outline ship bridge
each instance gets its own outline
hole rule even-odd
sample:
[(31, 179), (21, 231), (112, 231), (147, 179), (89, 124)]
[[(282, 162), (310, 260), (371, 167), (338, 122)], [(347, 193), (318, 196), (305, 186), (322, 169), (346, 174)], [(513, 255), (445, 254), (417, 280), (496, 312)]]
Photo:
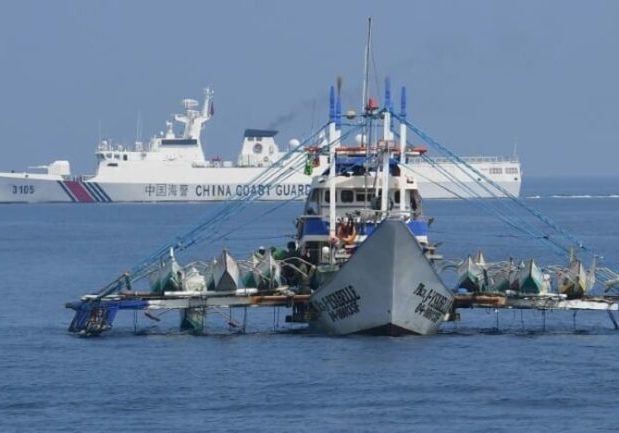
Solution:
[(275, 130), (251, 129), (245, 129), (242, 147), (238, 160), (238, 166), (264, 167), (272, 165), (282, 157), (280, 150), (274, 139), (278, 132)]

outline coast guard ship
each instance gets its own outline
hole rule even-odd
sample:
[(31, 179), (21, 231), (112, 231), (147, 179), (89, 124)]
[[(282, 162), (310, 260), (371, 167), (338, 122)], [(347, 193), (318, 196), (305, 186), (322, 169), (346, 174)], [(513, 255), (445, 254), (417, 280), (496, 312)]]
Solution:
[[(286, 176), (280, 179), (261, 178), (267, 167), (277, 164), (287, 165), (285, 156), (295, 151), (283, 152), (274, 140), (277, 130), (246, 129), (237, 162), (205, 159), (200, 137), (202, 130), (213, 114), (213, 91), (205, 88), (203, 106), (193, 99), (183, 99), (184, 113), (175, 115), (174, 121), (183, 126), (183, 133), (176, 134), (173, 121), (166, 121), (166, 132), (154, 137), (147, 143), (138, 142), (131, 148), (103, 140), (99, 143), (96, 154), (98, 164), (95, 176), (71, 176), (69, 161), (55, 161), (48, 165), (35, 167), (31, 172), (0, 172), (0, 203), (33, 202), (173, 202), (224, 201), (242, 197), (250, 193), (258, 196), (258, 200), (304, 200), (310, 190), (311, 174), (302, 166), (291, 164)], [(431, 161), (411, 161), (410, 168), (417, 177), (421, 194), (426, 198), (451, 198), (475, 195), (482, 196), (489, 194), (473, 171), (466, 172), (453, 161), (436, 159)], [(465, 158), (465, 162), (513, 195), (519, 196), (521, 180), (520, 164), (517, 158), (480, 157)], [(313, 164), (318, 167), (328, 167), (327, 156), (321, 156)], [(298, 148), (299, 140), (291, 140), (290, 148)], [(299, 154), (304, 154), (303, 149), (298, 149)]]

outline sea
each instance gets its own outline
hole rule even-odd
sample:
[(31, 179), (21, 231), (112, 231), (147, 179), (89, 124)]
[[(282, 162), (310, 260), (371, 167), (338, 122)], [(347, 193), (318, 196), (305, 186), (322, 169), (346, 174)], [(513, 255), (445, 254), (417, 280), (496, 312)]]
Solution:
[[(178, 312), (162, 312), (159, 322), (131, 312), (120, 312), (111, 331), (97, 338), (83, 338), (66, 332), (74, 313), (63, 305), (101, 288), (169, 242), (216, 215), (226, 204), (58, 204), (0, 205), (0, 432), (557, 432), (619, 432), (619, 405), (615, 399), (619, 384), (619, 336), (606, 312), (565, 312), (462, 310), (459, 322), (445, 323), (438, 335), (423, 337), (335, 337), (312, 334), (302, 327), (285, 324), (286, 309), (256, 308), (248, 310), (246, 334), (237, 332), (242, 311), (209, 311), (204, 335), (178, 332)], [(521, 203), (508, 205), (496, 200), (475, 203), (450, 200), (424, 202), (425, 213), (434, 218), (429, 234), (447, 261), (482, 250), (489, 261), (534, 257), (540, 265), (564, 264), (568, 257), (535, 230), (517, 230), (543, 218), (575, 238), (578, 252), (595, 254), (602, 265), (619, 268), (619, 177), (530, 178), (524, 180)], [(303, 206), (297, 203), (250, 203), (209, 223), (199, 242), (179, 256), (179, 260), (210, 259), (225, 248), (241, 259), (260, 246), (284, 246), (294, 233), (294, 223)], [(445, 270), (446, 281), (454, 279), (453, 271)], [(527, 217), (516, 217), (516, 207)]]

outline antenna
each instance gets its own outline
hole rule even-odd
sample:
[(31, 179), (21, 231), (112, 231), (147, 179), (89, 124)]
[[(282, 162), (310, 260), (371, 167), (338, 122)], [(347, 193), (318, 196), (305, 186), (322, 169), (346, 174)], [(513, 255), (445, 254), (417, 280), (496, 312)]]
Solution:
[(329, 100), (329, 118), (330, 122), (334, 122), (335, 120), (335, 90), (333, 86), (330, 87)]
[(386, 76), (385, 81), (385, 101), (384, 99), (385, 108), (389, 111), (393, 110), (392, 109), (392, 104), (391, 91), (390, 78)]
[(369, 89), (368, 90), (369, 70), (370, 47), (371, 41), (371, 31), (372, 19), (370, 16), (368, 19), (368, 26), (367, 41), (365, 53), (364, 64), (364, 74), (362, 96), (362, 104), (361, 109), (364, 113), (367, 102)]
[(401, 95), (400, 99), (401, 103), (400, 107), (401, 107), (400, 111), (400, 115), (402, 119), (406, 118), (407, 114), (407, 109), (406, 111), (407, 106), (406, 97), (406, 87), (402, 86), (401, 91)]
[(336, 81), (337, 95), (335, 111), (335, 118), (336, 126), (341, 129), (341, 110), (342, 112), (341, 103), (341, 95), (342, 81), (342, 77), (338, 76)]
[(142, 141), (142, 123), (141, 112), (139, 109), (137, 113), (136, 132), (136, 143), (138, 143)]
[(519, 158), (518, 157), (517, 151), (518, 143), (518, 139), (516, 136), (514, 139), (513, 157), (515, 159)]

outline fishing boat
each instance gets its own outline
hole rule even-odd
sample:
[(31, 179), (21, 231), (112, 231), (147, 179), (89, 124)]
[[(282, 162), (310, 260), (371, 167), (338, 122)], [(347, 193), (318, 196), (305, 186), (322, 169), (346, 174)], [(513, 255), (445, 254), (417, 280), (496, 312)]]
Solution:
[(509, 290), (515, 280), (516, 270), (511, 257), (507, 262), (501, 262), (494, 266), (489, 268), (488, 273), (489, 273), (490, 287), (490, 292), (499, 293), (504, 293)]
[(282, 278), (281, 263), (273, 257), (271, 250), (261, 247), (258, 252), (252, 254), (249, 261), (250, 265), (243, 278), (244, 286), (248, 288), (255, 288), (261, 291), (269, 291), (282, 285)]
[[(109, 139), (100, 139), (95, 152), (97, 167), (95, 175), (72, 176), (69, 160), (57, 160), (48, 165), (34, 166), (28, 171), (14, 171), (0, 172), (0, 203), (68, 202), (73, 203), (146, 202), (183, 202), (228, 201), (243, 197), (250, 193), (255, 194), (257, 200), (304, 200), (309, 192), (312, 178), (312, 172), (289, 164), (289, 150), (298, 147), (299, 140), (291, 139), (289, 149), (282, 149), (275, 140), (278, 130), (246, 129), (243, 134), (242, 145), (236, 161), (225, 161), (218, 157), (206, 159), (201, 140), (201, 133), (213, 116), (213, 90), (205, 89), (202, 107), (196, 99), (182, 99), (184, 112), (167, 121), (165, 131), (144, 142), (140, 138), (133, 144), (116, 143)], [(411, 160), (410, 170), (415, 173), (421, 193), (427, 198), (448, 198), (473, 196), (493, 197), (480, 183), (480, 174), (501, 186), (507, 194), (518, 196), (521, 182), (520, 163), (517, 158), (476, 157), (465, 158), (467, 166), (439, 158), (435, 160), (421, 159)], [(270, 166), (287, 165), (290, 172), (282, 179), (268, 176)], [(316, 159), (317, 171), (323, 170), (328, 164), (325, 157)]]
[[(436, 273), (428, 253), (435, 250), (430, 246), (427, 233), (428, 221), (421, 211), (420, 195), (414, 177), (405, 174), (403, 163), (407, 158), (421, 155), (426, 149), (407, 147), (405, 126), (401, 125), (397, 143), (391, 125), (391, 114), (387, 109), (379, 113), (377, 101), (369, 98), (362, 119), (382, 131), (382, 136), (373, 143), (368, 140), (363, 147), (342, 144), (339, 85), (337, 99), (332, 86), (330, 97), (330, 120), (328, 134), (330, 166), (322, 175), (314, 178), (303, 215), (297, 221), (297, 238), (301, 253), (316, 270), (314, 290), (310, 297), (312, 312), (310, 324), (313, 328), (337, 335), (360, 334), (394, 335), (411, 334), (427, 335), (436, 332), (453, 304), (453, 295)], [(385, 107), (391, 107), (390, 82), (386, 80)], [(406, 112), (405, 91), (401, 91), (401, 114)]]
[(150, 287), (153, 292), (160, 293), (176, 291), (181, 290), (182, 286), (182, 268), (178, 263), (174, 254), (174, 250), (170, 247), (167, 257), (162, 257), (156, 267), (152, 267), (151, 271), (148, 274), (148, 278), (150, 282)]
[(207, 263), (200, 262), (193, 262), (183, 268), (182, 275), (182, 287), (184, 291), (193, 292), (203, 292), (208, 289), (208, 285), (207, 281), (209, 281), (212, 275), (212, 270)]
[(547, 294), (550, 290), (550, 284), (549, 279), (537, 266), (534, 259), (531, 258), (524, 263), (524, 266), (520, 267), (516, 276), (517, 285), (517, 292), (524, 294)]
[(219, 259), (213, 262), (212, 278), (209, 285), (209, 290), (221, 292), (230, 291), (235, 291), (241, 286), (239, 285), (240, 279), (240, 272), (239, 267), (236, 261), (225, 248), (219, 258)]
[(559, 292), (567, 296), (568, 299), (576, 299), (581, 298), (592, 288), (595, 283), (596, 257), (594, 257), (591, 267), (587, 272), (581, 260), (576, 257), (573, 250), (570, 251), (569, 263), (566, 268), (558, 268), (556, 271), (557, 284)]
[(484, 271), (485, 261), (479, 261), (469, 255), (460, 265), (457, 270), (458, 276), (458, 280), (457, 287), (465, 289), (471, 292), (483, 291), (488, 285), (484, 277)]

